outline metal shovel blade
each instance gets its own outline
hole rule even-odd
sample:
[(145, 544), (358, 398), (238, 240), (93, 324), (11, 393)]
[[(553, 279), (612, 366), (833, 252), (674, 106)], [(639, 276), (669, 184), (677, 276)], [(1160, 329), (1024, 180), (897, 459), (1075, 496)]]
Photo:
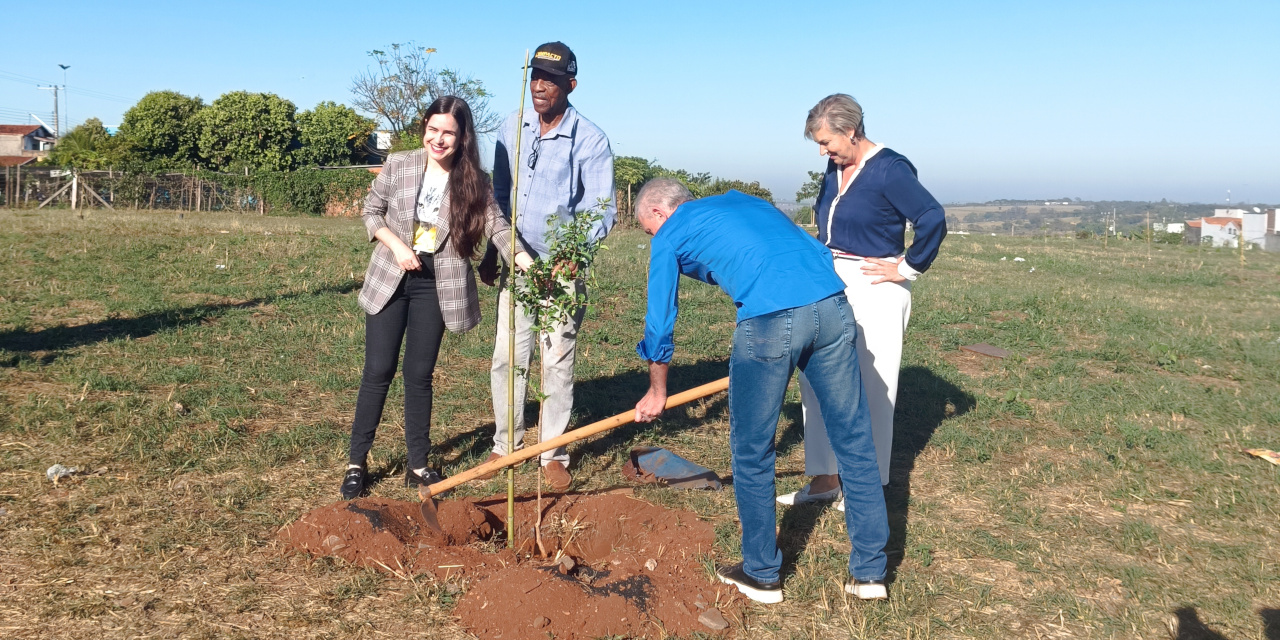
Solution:
[(426, 487), (419, 487), (419, 493), (422, 500), (420, 507), (420, 512), (427, 527), (440, 536), (444, 538), (445, 532), (439, 522), (437, 504), (432, 494), (428, 491)]

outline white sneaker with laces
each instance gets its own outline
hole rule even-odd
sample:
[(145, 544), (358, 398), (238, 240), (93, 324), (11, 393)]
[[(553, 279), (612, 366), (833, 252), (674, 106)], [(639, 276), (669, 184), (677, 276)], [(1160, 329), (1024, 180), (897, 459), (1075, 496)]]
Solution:
[(789, 505), (819, 502), (829, 502), (839, 500), (842, 510), (843, 508), (842, 492), (839, 486), (828, 491), (816, 494), (810, 494), (810, 485), (806, 485), (799, 491), (777, 496), (777, 502), (784, 505)]

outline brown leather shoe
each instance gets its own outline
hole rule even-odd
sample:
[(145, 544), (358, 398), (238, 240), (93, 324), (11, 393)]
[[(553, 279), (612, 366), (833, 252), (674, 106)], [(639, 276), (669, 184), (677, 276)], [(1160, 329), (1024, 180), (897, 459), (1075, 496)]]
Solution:
[[(499, 472), (496, 470), (491, 472), (477, 476), (477, 479), (483, 480), (487, 480), (492, 478)], [(491, 451), (489, 455), (483, 464), (486, 463), (491, 462), (502, 457), (498, 454)]]
[(542, 467), (547, 480), (552, 490), (560, 492), (566, 491), (570, 486), (572, 478), (568, 471), (562, 463), (558, 461), (551, 461)]

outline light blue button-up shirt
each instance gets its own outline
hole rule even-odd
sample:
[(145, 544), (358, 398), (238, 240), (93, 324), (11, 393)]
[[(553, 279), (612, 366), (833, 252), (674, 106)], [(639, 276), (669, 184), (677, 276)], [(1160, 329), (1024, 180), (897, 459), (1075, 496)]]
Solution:
[[(561, 221), (569, 221), (574, 215), (594, 209), (600, 199), (608, 199), (603, 218), (593, 226), (591, 237), (596, 243), (606, 236), (616, 221), (613, 157), (608, 139), (600, 129), (569, 106), (559, 124), (541, 137), (537, 112), (531, 109), (525, 112), (519, 159), (519, 202), (517, 227), (521, 238), (536, 257), (545, 257), (549, 251), (547, 239), (548, 216), (555, 213)], [(510, 116), (499, 130), (495, 148), (493, 183), (496, 201), (509, 220), (512, 186), (512, 166), (516, 163), (515, 152), (516, 125), (520, 116), (517, 111)], [(536, 161), (530, 168), (530, 158), (536, 156)]]

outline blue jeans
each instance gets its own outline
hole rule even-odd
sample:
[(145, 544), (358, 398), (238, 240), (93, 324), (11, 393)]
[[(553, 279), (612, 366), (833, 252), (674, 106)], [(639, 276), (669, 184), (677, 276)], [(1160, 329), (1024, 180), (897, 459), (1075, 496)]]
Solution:
[(796, 367), (804, 372), (815, 393), (838, 464), (845, 500), (847, 529), (852, 545), (848, 572), (858, 580), (884, 580), (886, 572), (887, 512), (881, 485), (868, 408), (860, 376), (856, 347), (857, 330), (851, 308), (844, 294), (837, 294), (818, 302), (743, 320), (734, 332), (729, 394), (733, 482), (742, 530), (742, 550), (745, 572), (757, 581), (778, 581), (783, 560), (776, 541), (775, 480), (775, 435), (787, 385)]

